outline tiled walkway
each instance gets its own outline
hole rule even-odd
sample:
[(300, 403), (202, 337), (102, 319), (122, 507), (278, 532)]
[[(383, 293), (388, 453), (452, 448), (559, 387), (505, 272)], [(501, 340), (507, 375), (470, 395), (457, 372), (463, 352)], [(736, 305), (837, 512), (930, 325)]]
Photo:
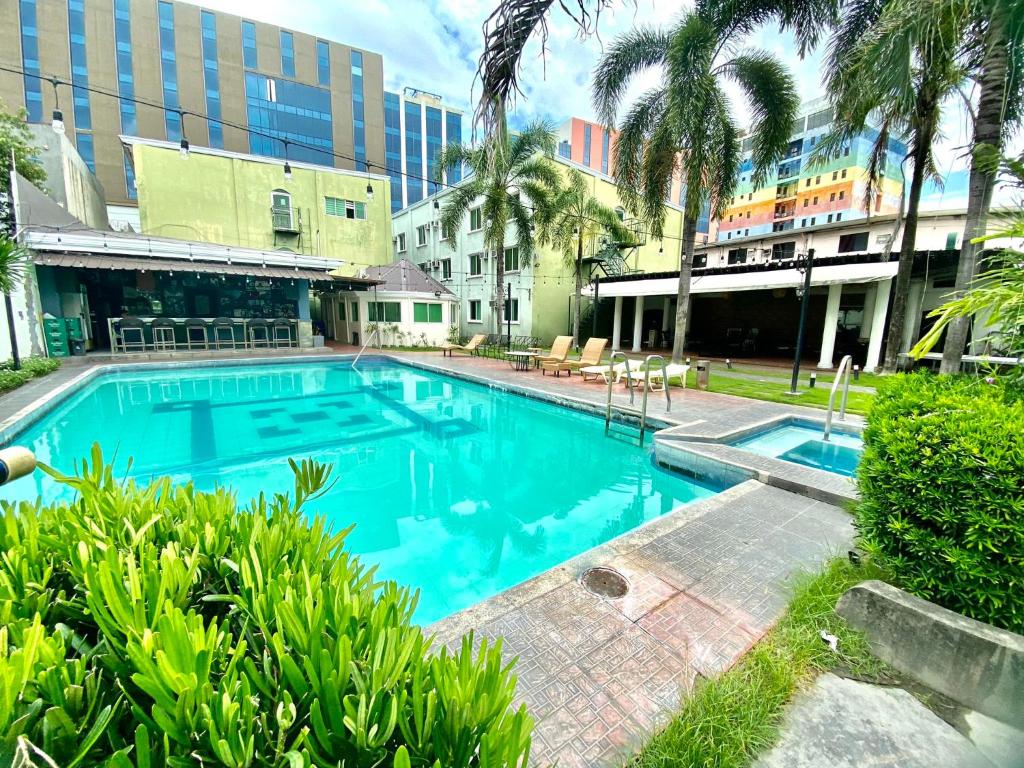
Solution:
[[(559, 766), (612, 766), (634, 750), (676, 710), (698, 675), (711, 676), (729, 667), (765, 633), (783, 610), (794, 575), (847, 548), (854, 535), (848, 514), (835, 507), (749, 480), (711, 500), (687, 507), (588, 553), (476, 607), (433, 625), (439, 641), (454, 646), (463, 632), (474, 629), (478, 637), (503, 638), (506, 658), (518, 657), (519, 698), (537, 720), (531, 761), (541, 766), (557, 760)], [(632, 587), (623, 599), (604, 599), (583, 589), (578, 578), (593, 564), (614, 567), (628, 578)]]

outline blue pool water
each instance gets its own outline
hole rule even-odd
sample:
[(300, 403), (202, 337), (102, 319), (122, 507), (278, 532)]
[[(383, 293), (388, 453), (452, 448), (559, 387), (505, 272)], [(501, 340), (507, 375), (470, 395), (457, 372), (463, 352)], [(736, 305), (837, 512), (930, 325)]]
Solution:
[[(381, 575), (422, 590), (418, 619), (426, 624), (473, 604), (686, 503), (720, 491), (656, 467), (647, 451), (604, 436), (600, 418), (379, 359), (360, 362), (359, 373), (343, 362), (118, 372), (96, 379), (25, 431), (15, 442), (33, 449), (40, 460), (68, 473), (97, 440), (119, 469), (140, 480), (159, 475), (194, 481), (202, 490), (229, 484), (244, 503), (259, 492), (291, 491), (292, 483), (287, 457), (310, 457), (333, 464), (338, 481), (330, 493), (311, 504), (308, 511), (325, 515), (337, 529), (356, 524), (347, 544), (365, 560), (380, 565)], [(1, 490), (6, 499), (71, 498), (70, 490), (38, 472)]]
[(828, 442), (822, 440), (822, 429), (793, 425), (774, 428), (737, 442), (736, 446), (760, 455), (769, 456), (851, 477), (854, 475), (863, 447), (862, 441), (859, 437), (833, 430)]

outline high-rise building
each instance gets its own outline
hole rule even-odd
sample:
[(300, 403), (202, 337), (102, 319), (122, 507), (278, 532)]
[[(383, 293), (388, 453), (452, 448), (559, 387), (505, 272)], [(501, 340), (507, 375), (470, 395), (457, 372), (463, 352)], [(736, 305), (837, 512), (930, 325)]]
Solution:
[(24, 107), (31, 123), (48, 123), (59, 104), (68, 137), (102, 184), (110, 203), (131, 205), (136, 197), (133, 175), (118, 134), (179, 142), (185, 137), (190, 144), (377, 173), (385, 170), (383, 68), (381, 55), (337, 42), (173, 0), (0, 0), (10, 23), (0, 26), (0, 62), (21, 73), (0, 72), (0, 97), (8, 108)]
[[(607, 176), (614, 176), (614, 154), (618, 131), (609, 130), (602, 125), (573, 116), (559, 127), (557, 139), (557, 154)], [(685, 203), (686, 186), (682, 180), (681, 174), (678, 170), (673, 176), (671, 188), (666, 201), (679, 207)], [(710, 230), (710, 203), (706, 200), (697, 221), (698, 244), (706, 243)]]
[(462, 111), (443, 104), (440, 96), (411, 88), (406, 88), (400, 93), (384, 92), (385, 159), (387, 171), (391, 178), (391, 210), (395, 212), (436, 192), (445, 184), (454, 184), (462, 179), (462, 167), (454, 167), (444, 171), (438, 184), (437, 158), (443, 148), (451, 143), (462, 144)]
[(826, 100), (820, 99), (805, 104), (794, 124), (790, 141), (785, 155), (763, 185), (754, 187), (751, 160), (752, 138), (747, 135), (742, 142), (743, 153), (735, 193), (718, 224), (717, 241), (729, 240), (865, 218), (869, 215), (895, 213), (898, 209), (903, 188), (900, 165), (907, 152), (906, 144), (898, 138), (890, 138), (886, 155), (882, 163), (879, 191), (869, 204), (866, 200), (869, 157), (879, 129), (874, 125), (841, 148), (838, 157), (823, 163), (812, 163), (811, 158), (815, 148), (832, 127), (833, 111)]

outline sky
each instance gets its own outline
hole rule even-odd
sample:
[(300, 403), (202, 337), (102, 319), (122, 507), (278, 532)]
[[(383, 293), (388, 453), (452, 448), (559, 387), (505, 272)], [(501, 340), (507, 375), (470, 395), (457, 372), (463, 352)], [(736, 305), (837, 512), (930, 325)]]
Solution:
[[(398, 91), (408, 86), (440, 95), (448, 105), (466, 110), (469, 124), (475, 99), (480, 93), (474, 76), (482, 43), (482, 27), (496, 0), (291, 0), (284, 4), (267, 0), (202, 0), (201, 5), (313, 34), (380, 53), (384, 60), (385, 89)], [(591, 73), (606, 43), (637, 25), (668, 26), (693, 4), (679, 0), (619, 0), (602, 12), (598, 35), (581, 40), (576, 25), (558, 8), (549, 18), (549, 34), (544, 53), (536, 37), (527, 48), (520, 80), (523, 93), (517, 99), (509, 121), (515, 126), (540, 118), (559, 124), (571, 116), (594, 119), (590, 96)], [(930, 208), (966, 207), (968, 126), (964, 108), (958, 100), (946, 105), (936, 164), (946, 180), (944, 185), (929, 184), (924, 193), (923, 206)], [(791, 34), (767, 26), (751, 35), (740, 47), (767, 49), (782, 59), (792, 72), (804, 101), (823, 96), (821, 48), (801, 61)], [(659, 80), (659, 73), (653, 70), (639, 77), (627, 96), (627, 103)], [(736, 89), (730, 91), (735, 117), (744, 125), (749, 113), (741, 95)]]

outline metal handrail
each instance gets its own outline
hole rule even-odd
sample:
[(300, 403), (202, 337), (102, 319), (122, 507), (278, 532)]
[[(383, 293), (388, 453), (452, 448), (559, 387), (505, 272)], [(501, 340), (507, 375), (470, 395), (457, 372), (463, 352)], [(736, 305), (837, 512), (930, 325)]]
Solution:
[[(613, 386), (615, 381), (614, 372), (614, 364), (617, 357), (622, 359), (625, 365), (626, 371), (627, 382), (631, 382), (631, 372), (629, 364), (629, 359), (622, 351), (613, 351), (609, 359), (608, 386), (607, 394), (605, 432), (607, 433), (610, 427), (612, 411), (612, 402)], [(630, 397), (630, 404), (634, 404), (634, 395), (632, 386), (628, 386)]]
[(852, 356), (846, 355), (842, 359), (838, 367), (830, 392), (823, 436), (823, 441), (829, 441), (831, 432), (832, 419), (834, 410), (835, 398), (841, 379), (843, 383), (843, 390), (840, 408), (840, 421), (845, 421), (846, 409), (852, 365)]
[(376, 335), (379, 335), (379, 330), (377, 326), (373, 326), (366, 337), (366, 340), (358, 353), (352, 363), (353, 370), (361, 355), (365, 352), (366, 347), (370, 344), (370, 340)]
[(643, 444), (646, 427), (647, 406), (648, 396), (650, 389), (650, 380), (649, 376), (653, 362), (658, 361), (661, 365), (663, 385), (666, 398), (666, 411), (669, 412), (671, 408), (671, 402), (669, 380), (666, 363), (664, 356), (655, 354), (647, 356), (644, 363), (644, 389), (641, 408), (640, 439), (640, 444)]

